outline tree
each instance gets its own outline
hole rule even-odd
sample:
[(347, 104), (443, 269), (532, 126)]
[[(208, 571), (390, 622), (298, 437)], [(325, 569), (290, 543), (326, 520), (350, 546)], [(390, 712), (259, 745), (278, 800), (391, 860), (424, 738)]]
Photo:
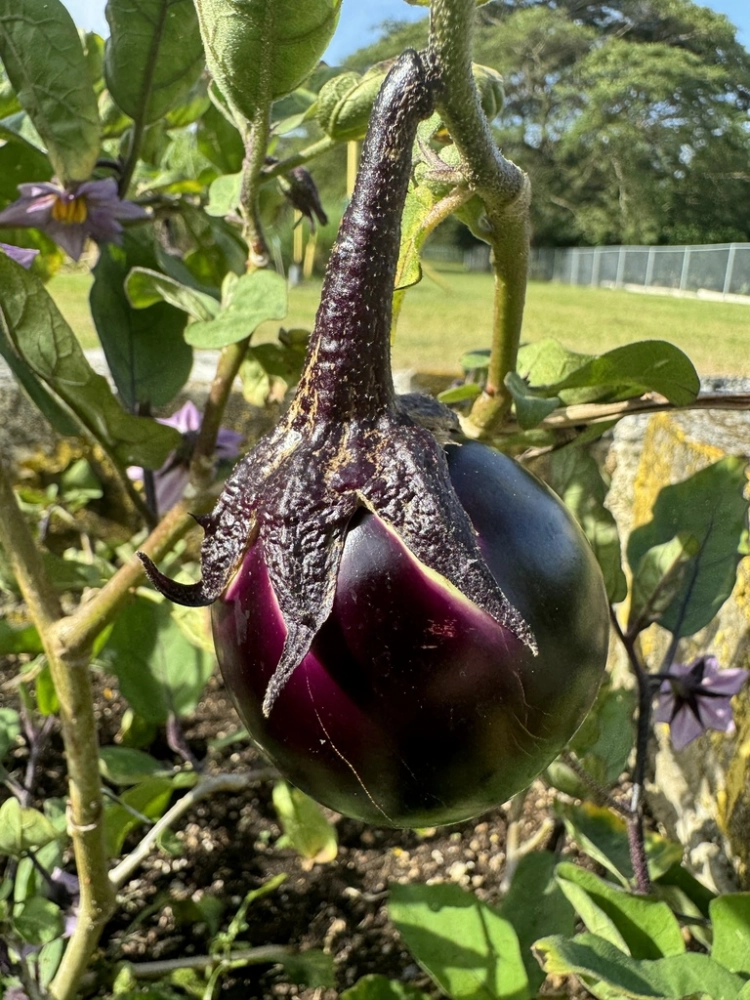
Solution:
[[(727, 18), (689, 0), (618, 0), (608, 3), (573, 0), (500, 0), (482, 7), (475, 49), (477, 61), (496, 67), (505, 76), (506, 104), (495, 126), (502, 151), (530, 174), (534, 191), (532, 212), (536, 245), (634, 242), (639, 243), (712, 242), (750, 239), (750, 134), (747, 115), (750, 108), (750, 55), (736, 39), (736, 31)], [(352, 57), (351, 64), (363, 69), (372, 58), (383, 59), (406, 44), (419, 45), (426, 31), (425, 22), (406, 26), (388, 23), (380, 41)]]

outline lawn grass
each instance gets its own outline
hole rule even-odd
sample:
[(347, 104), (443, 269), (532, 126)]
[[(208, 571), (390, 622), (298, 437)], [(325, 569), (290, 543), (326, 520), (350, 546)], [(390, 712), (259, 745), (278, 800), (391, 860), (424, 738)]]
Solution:
[[(750, 306), (683, 298), (675, 298), (547, 283), (532, 283), (529, 287), (524, 328), (525, 342), (553, 336), (573, 350), (594, 354), (640, 339), (665, 339), (685, 350), (702, 375), (750, 375)], [(438, 273), (439, 284), (427, 277), (407, 294), (393, 351), (394, 368), (457, 375), (459, 358), (464, 351), (489, 346), (493, 282), (488, 274), (448, 271)], [(89, 275), (66, 272), (55, 277), (47, 287), (85, 347), (98, 346), (88, 307)], [(291, 290), (289, 315), (284, 325), (311, 328), (321, 288), (313, 282)], [(259, 330), (256, 338), (264, 340), (275, 335), (275, 323)]]

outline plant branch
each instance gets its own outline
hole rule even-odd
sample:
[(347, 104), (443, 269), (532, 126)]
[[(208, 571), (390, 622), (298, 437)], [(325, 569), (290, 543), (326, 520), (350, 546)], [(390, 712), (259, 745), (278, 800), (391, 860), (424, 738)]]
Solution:
[(475, 0), (433, 0), (428, 53), (438, 90), (436, 105), (462, 157), (461, 168), (470, 188), (481, 198), (486, 215), (483, 220), (484, 236), (492, 248), (495, 285), (492, 348), (486, 389), (473, 405), (470, 420), (482, 433), (497, 429), (509, 412), (512, 399), (504, 383), (505, 376), (515, 369), (520, 339), (527, 280), (530, 232), (529, 212), (530, 184), (524, 172), (500, 153), (481, 105), (472, 74), (472, 41), (475, 13)]
[(203, 777), (152, 826), (133, 851), (124, 858), (111, 870), (109, 877), (113, 887), (118, 888), (126, 883), (149, 854), (163, 831), (169, 828), (198, 803), (204, 799), (221, 792), (239, 793), (261, 782), (275, 777), (278, 773), (272, 768), (266, 768), (247, 773), (235, 774), (229, 773)]
[(267, 945), (212, 955), (194, 956), (185, 958), (128, 964), (128, 971), (137, 979), (156, 979), (161, 978), (181, 969), (204, 970), (217, 966), (223, 966), (227, 968), (249, 966), (247, 965), (277, 963), (287, 956), (297, 954), (296, 950), (287, 945)]
[(603, 403), (577, 404), (555, 410), (540, 423), (539, 427), (554, 429), (565, 428), (584, 424), (588, 425), (620, 418), (632, 414), (699, 409), (750, 410), (750, 394), (731, 394), (707, 393), (699, 396), (691, 403), (684, 406), (678, 406), (655, 394), (613, 403)]
[(641, 663), (635, 648), (635, 637), (626, 636), (618, 620), (614, 608), (610, 608), (611, 618), (614, 629), (627, 654), (631, 669), (636, 679), (638, 696), (636, 739), (636, 758), (632, 776), (631, 816), (628, 821), (628, 837), (631, 860), (636, 881), (636, 891), (642, 894), (647, 894), (651, 887), (645, 848), (645, 841), (643, 827), (643, 796), (649, 740), (651, 732), (651, 712), (653, 693), (650, 676)]
[(288, 172), (298, 166), (305, 164), (315, 157), (330, 150), (339, 145), (338, 141), (326, 136), (285, 159), (264, 167), (260, 180), (261, 183), (266, 183), (275, 178)]
[(74, 994), (103, 928), (114, 908), (114, 892), (108, 877), (103, 818), (103, 806), (99, 768), (99, 751), (88, 657), (76, 655), (60, 643), (56, 627), (62, 616), (60, 602), (45, 569), (43, 559), (18, 504), (8, 476), (0, 463), (0, 540), (6, 551), (23, 596), (43, 643), (59, 702), (63, 738), (67, 761), (69, 787), (68, 826), (72, 838), (81, 893), (78, 920), (49, 991), (54, 1000), (69, 1000)]

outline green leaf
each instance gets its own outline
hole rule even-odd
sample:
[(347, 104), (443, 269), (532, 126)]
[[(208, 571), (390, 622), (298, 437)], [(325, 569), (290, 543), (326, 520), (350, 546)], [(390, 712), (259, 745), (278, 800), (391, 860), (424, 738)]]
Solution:
[(545, 338), (539, 341), (522, 346), (518, 352), (517, 371), (533, 387), (554, 387), (570, 375), (592, 360), (592, 356), (572, 351), (553, 338)]
[(157, 265), (152, 235), (147, 232), (127, 231), (121, 247), (110, 243), (101, 248), (99, 259), (94, 269), (94, 282), (90, 294), (91, 312), (111, 373), (121, 397), (130, 409), (135, 410), (141, 405), (161, 406), (171, 402), (188, 379), (192, 365), (193, 355), (183, 336), (187, 318), (185, 312), (163, 301), (149, 307), (134, 309), (128, 299), (124, 283), (133, 267), (155, 270)]
[(438, 394), (437, 399), (447, 405), (474, 399), (481, 394), (482, 388), (477, 383), (469, 382), (464, 383), (464, 384), (450, 388)]
[(562, 405), (561, 401), (556, 395), (549, 398), (542, 397), (531, 391), (526, 381), (516, 372), (509, 372), (505, 378), (505, 384), (513, 397), (517, 422), (521, 428), (527, 430), (537, 426), (551, 413)]
[[(656, 959), (684, 953), (685, 947), (679, 924), (667, 904), (647, 897), (632, 894), (573, 864), (563, 863), (557, 867), (556, 874), (561, 888), (580, 915), (589, 931), (600, 935), (637, 959)], [(617, 930), (616, 938), (610, 938), (607, 932), (607, 923)], [(591, 924), (590, 920), (605, 927), (602, 931)], [(570, 889), (578, 889), (578, 893), (571, 893)], [(603, 914), (607, 922), (600, 921)]]
[(104, 71), (108, 89), (120, 109), (136, 121), (146, 125), (157, 122), (185, 98), (200, 76), (204, 66), (203, 54), (196, 13), (191, 0), (108, 0), (106, 10), (111, 33), (106, 45)]
[[(0, 207), (16, 200), (19, 194), (18, 187), (21, 183), (37, 181), (43, 182), (51, 179), (52, 167), (46, 155), (24, 141), (12, 140), (6, 142), (0, 149)], [(7, 135), (3, 135), (0, 127), (0, 138), (7, 139)], [(9, 242), (4, 234), (3, 241)]]
[(134, 748), (119, 746), (105, 746), (100, 748), (100, 771), (105, 778), (113, 784), (122, 785), (129, 785), (136, 784), (149, 777), (160, 774), (164, 775), (166, 769), (156, 759), (144, 752)]
[(79, 34), (69, 13), (60, 0), (0, 0), (0, 56), (20, 102), (28, 113), (44, 143), (56, 174), (64, 182), (84, 181), (90, 177), (100, 150), (100, 128), (96, 96), (88, 72)]
[(694, 536), (699, 548), (669, 605), (661, 614), (659, 624), (679, 637), (692, 635), (711, 621), (731, 593), (735, 582), (737, 564), (747, 550), (747, 502), (743, 496), (746, 480), (744, 459), (728, 457), (696, 473), (682, 482), (662, 488), (653, 507), (653, 520), (631, 532), (627, 550), (630, 567), (638, 567), (648, 550), (669, 541), (681, 533)]
[[(240, 175), (245, 154), (243, 142), (238, 130), (212, 102), (199, 121), (196, 136), (198, 148), (205, 157), (214, 164), (222, 175)], [(238, 200), (234, 200), (233, 206), (238, 204)]]
[[(223, 94), (244, 120), (252, 120), (258, 108), (293, 91), (314, 69), (334, 34), (342, 0), (308, 0), (303, 5), (296, 0), (245, 0), (241, 3), (231, 0), (196, 0), (208, 68)], [(267, 79), (264, 79), (263, 66), (268, 66)]]
[[(104, 377), (93, 372), (75, 336), (47, 291), (38, 279), (4, 255), (0, 256), (0, 334), (4, 325), (8, 335), (7, 340), (0, 336), (0, 351), (13, 369), (22, 367), (26, 378), (38, 384), (42, 381), (56, 395), (47, 397), (63, 415), (72, 411), (86, 428), (124, 465), (140, 465), (157, 469), (180, 440), (177, 431), (150, 419), (132, 416), (123, 410)], [(73, 429), (67, 433), (75, 433), (75, 424), (67, 418)]]
[(216, 298), (182, 284), (158, 271), (143, 267), (133, 267), (127, 276), (125, 288), (129, 302), (134, 309), (146, 309), (161, 302), (165, 302), (183, 311), (196, 320), (206, 321), (214, 318), (219, 311), (220, 305)]
[(194, 711), (214, 667), (214, 658), (191, 643), (177, 623), (172, 604), (140, 596), (122, 610), (101, 656), (118, 678), (121, 692), (137, 715), (149, 722), (160, 724), (165, 722), (171, 712), (183, 717)]
[(240, 201), (242, 186), (242, 173), (231, 173), (219, 177), (210, 184), (209, 191), (209, 200), (205, 210), (209, 215), (222, 218), (237, 210)]
[(41, 670), (37, 675), (35, 681), (35, 691), (37, 702), (37, 706), (41, 714), (45, 716), (51, 715), (57, 713), (60, 707), (58, 696), (56, 691), (49, 664), (45, 663)]
[(363, 977), (353, 986), (341, 993), (341, 1000), (429, 1000), (426, 994), (412, 986), (397, 981), (391, 980), (384, 976), (372, 974)]
[(454, 1000), (526, 1000), (530, 996), (528, 979), (522, 958), (518, 938), (510, 922), (499, 916), (497, 912), (470, 893), (454, 885), (391, 884), (389, 910), (391, 919), (417, 961), (444, 992)]
[(33, 808), (22, 808), (17, 799), (11, 797), (4, 802), (0, 809), (0, 854), (18, 858), (30, 850), (37, 850), (58, 839), (58, 833), (44, 814)]
[(105, 837), (108, 856), (114, 858), (121, 854), (125, 839), (130, 832), (145, 821), (154, 821), (161, 817), (168, 807), (174, 786), (170, 779), (163, 777), (151, 777), (139, 783), (121, 794), (118, 802), (108, 801), (105, 808)]
[(561, 890), (555, 878), (556, 858), (553, 853), (546, 851), (534, 851), (521, 858), (499, 911), (500, 915), (511, 923), (517, 935), (531, 990), (537, 991), (546, 977), (530, 950), (535, 941), (553, 931), (572, 936), (575, 928), (575, 917), (573, 909)]
[[(321, 87), (315, 107), (315, 116), (319, 125), (329, 137), (339, 142), (363, 139), (374, 103), (385, 75), (381, 67), (375, 67), (363, 76), (353, 71), (347, 71), (330, 79)], [(397, 279), (396, 288), (405, 287)], [(411, 214), (411, 210), (407, 209), (407, 217)]]
[(55, 903), (40, 896), (33, 896), (25, 902), (19, 910), (13, 915), (13, 926), (18, 935), (27, 943), (34, 946), (41, 946), (48, 943), (61, 936), (63, 931), (63, 920), (61, 910)]
[(686, 953), (653, 961), (638, 961), (626, 955), (612, 944), (595, 935), (583, 933), (570, 940), (558, 935), (540, 940), (535, 946), (547, 972), (554, 975), (578, 975), (586, 985), (602, 982), (627, 997), (642, 1000), (654, 997), (663, 997), (672, 1000), (709, 996), (714, 1000), (736, 1000), (744, 982), (707, 956), (695, 953)]
[(230, 296), (214, 320), (192, 323), (186, 330), (185, 338), (192, 346), (205, 349), (218, 349), (250, 336), (259, 325), (265, 321), (283, 319), (287, 311), (287, 287), (283, 276), (268, 270), (257, 270), (239, 278), (234, 285)]
[(550, 457), (550, 484), (574, 515), (583, 529), (594, 551), (603, 574), (610, 603), (618, 603), (627, 597), (627, 582), (622, 567), (622, 554), (617, 524), (612, 514), (604, 504), (607, 493), (607, 487), (598, 464), (588, 451), (579, 447), (569, 447), (552, 453)]
[[(601, 864), (627, 887), (634, 879), (630, 856), (626, 824), (623, 818), (606, 808), (587, 803), (579, 805), (558, 800), (554, 803), (554, 811), (563, 819), (568, 833), (581, 849), (593, 859)], [(681, 861), (682, 849), (679, 844), (669, 841), (657, 834), (646, 833), (646, 854), (651, 878), (656, 879), (675, 863)]]
[(694, 367), (685, 354), (671, 343), (660, 341), (642, 341), (619, 347), (591, 360), (556, 384), (554, 392), (566, 402), (583, 402), (590, 398), (588, 392), (584, 398), (570, 390), (593, 389), (597, 398), (602, 398), (602, 390), (606, 390), (608, 398), (626, 398), (649, 392), (656, 392), (664, 396), (676, 406), (684, 406), (694, 401), (700, 389), (700, 382)]
[(0, 623), (0, 655), (14, 655), (25, 653), (36, 655), (43, 653), (44, 649), (38, 632), (35, 626), (31, 625), (15, 628), (4, 618)]
[[(603, 787), (608, 788), (615, 784), (625, 767), (633, 747), (635, 738), (634, 723), (636, 698), (633, 690), (612, 686), (608, 678), (600, 688), (595, 704), (571, 743), (570, 748), (577, 756), (581, 765), (588, 774)], [(579, 787), (573, 793), (585, 799), (585, 790)]]
[(334, 987), (335, 983), (333, 956), (317, 949), (309, 949), (304, 951), (291, 954), (281, 949), (276, 961), (281, 964), (287, 977), (291, 982), (317, 990), (328, 989)]
[(478, 372), (485, 371), (489, 368), (490, 354), (490, 349), (479, 349), (462, 354), (460, 360), (460, 364), (463, 370), (467, 372)]
[(337, 855), (338, 847), (336, 830), (326, 817), (317, 803), (304, 793), (283, 781), (275, 783), (273, 791), (273, 802), (284, 834), (288, 837), (292, 847), (304, 858), (323, 863), (333, 861)]
[(0, 762), (5, 756), (9, 750), (15, 746), (21, 734), (21, 725), (20, 716), (17, 710), (9, 707), (0, 707)]
[(681, 532), (672, 539), (645, 551), (634, 571), (628, 621), (628, 632), (632, 635), (657, 621), (668, 608), (677, 595), (683, 583), (691, 562), (700, 550), (698, 539), (685, 532)]
[(714, 934), (711, 958), (733, 972), (750, 974), (750, 892), (724, 894), (711, 901), (709, 909)]

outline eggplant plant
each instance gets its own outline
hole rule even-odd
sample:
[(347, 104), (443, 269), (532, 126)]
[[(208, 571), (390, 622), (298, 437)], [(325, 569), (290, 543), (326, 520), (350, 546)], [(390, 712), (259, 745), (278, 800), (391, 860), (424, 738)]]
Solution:
[[(733, 733), (732, 702), (747, 674), (708, 655), (679, 663), (678, 644), (709, 623), (731, 591), (746, 539), (745, 464), (728, 458), (661, 492), (651, 522), (630, 534), (630, 589), (603, 478), (585, 443), (629, 409), (693, 405), (699, 382), (689, 359), (664, 342), (632, 344), (589, 358), (550, 342), (519, 347), (529, 251), (529, 178), (500, 154), (487, 118), (503, 105), (499, 74), (470, 63), (475, 0), (432, 0), (429, 45), (359, 79), (320, 64), (342, 0), (199, 0), (107, 1), (112, 37), (80, 36), (60, 0), (10, 0), (0, 7), (0, 174), (0, 352), (28, 396), (63, 440), (53, 462), (31, 462), (19, 478), (0, 455), (0, 653), (12, 669), (18, 707), (0, 707), (0, 982), (9, 997), (71, 1000), (80, 990), (136, 997), (148, 979), (156, 996), (216, 996), (223, 978), (246, 965), (278, 963), (301, 985), (334, 987), (333, 955), (284, 941), (245, 948), (242, 937), (285, 874), (245, 888), (233, 917), (211, 893), (169, 902), (173, 913), (205, 927), (205, 954), (119, 965), (118, 934), (107, 925), (145, 858), (182, 849), (172, 830), (206, 798), (277, 781), (272, 799), (287, 842), (313, 866), (336, 857), (335, 821), (304, 792), (340, 813), (380, 826), (435, 827), (477, 815), (509, 799), (501, 911), (455, 885), (391, 887), (389, 917), (424, 970), (448, 997), (475, 995), (480, 976), (488, 996), (536, 996), (545, 972), (578, 974), (597, 993), (676, 996), (676, 983), (739, 1000), (750, 972), (733, 957), (745, 898), (715, 906), (679, 862), (680, 848), (644, 831), (643, 796), (653, 700), (680, 747), (711, 730)], [(419, 253), (432, 229), (453, 213), (492, 248), (495, 296), (490, 350), (472, 354), (476, 379), (450, 390), (464, 417), (428, 396), (394, 393), (389, 344), (404, 289), (419, 279)], [(274, 344), (250, 341), (259, 324), (286, 316), (287, 291), (274, 234), (280, 198), (323, 227), (327, 213), (306, 166), (341, 140), (360, 139), (368, 122), (359, 177), (329, 262), (313, 333), (283, 330)], [(197, 708), (217, 659), (243, 722), (272, 765), (246, 770), (226, 764), (228, 733), (201, 760), (183, 723)], [(560, 829), (623, 886), (560, 863), (552, 849), (520, 858), (516, 835), (525, 787), (541, 773), (559, 793), (553, 849)], [(90, 305), (112, 380), (97, 374), (44, 284), (66, 252), (84, 266), (93, 240), (97, 246)], [(300, 379), (290, 406), (220, 485), (239, 438), (221, 423), (237, 375), (249, 401), (271, 407)], [(196, 348), (219, 351), (205, 410), (178, 403)], [(104, 671), (125, 711), (114, 742), (100, 747), (101, 736), (92, 668)], [(611, 624), (631, 664), (637, 693), (602, 681)], [(637, 640), (654, 622), (673, 635), (662, 668), (649, 672)], [(64, 745), (68, 800), (41, 780), (59, 730)], [(549, 487), (497, 448), (546, 451)], [(344, 997), (419, 995), (411, 986), (362, 980)], [(657, 893), (685, 920), (714, 921), (715, 941), (692, 924), (689, 955), (676, 917)], [(188, 534), (197, 521), (204, 531), (199, 568)], [(630, 769), (630, 806), (615, 785)], [(576, 936), (572, 906), (589, 930)], [(629, 596), (628, 621), (616, 608)]]
[[(202, 580), (192, 585), (170, 581), (142, 554), (149, 578), (166, 597), (186, 605), (212, 604), (216, 654), (240, 715), (263, 752), (302, 790), (342, 813), (373, 823), (416, 827), (457, 822), (509, 799), (547, 766), (576, 731), (594, 700), (606, 661), (610, 617), (601, 572), (587, 540), (559, 499), (513, 461), (479, 444), (443, 446), (421, 421), (419, 405), (403, 406), (394, 393), (390, 364), (391, 302), (400, 244), (400, 225), (417, 125), (433, 111), (430, 75), (418, 53), (406, 51), (389, 73), (376, 100), (365, 141), (359, 177), (331, 256), (302, 377), (290, 409), (273, 431), (237, 466), (212, 513), (203, 517)], [(441, 406), (422, 404), (439, 422)]]

